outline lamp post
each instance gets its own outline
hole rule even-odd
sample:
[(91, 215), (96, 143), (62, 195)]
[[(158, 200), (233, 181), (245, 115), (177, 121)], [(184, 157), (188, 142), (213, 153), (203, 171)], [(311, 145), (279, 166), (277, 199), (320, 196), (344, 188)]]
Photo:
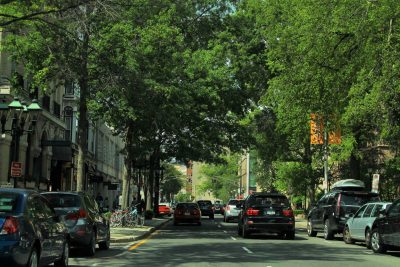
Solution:
[[(9, 173), (8, 178), (9, 184), (12, 176), (14, 180), (13, 185), (15, 189), (17, 186), (17, 177), (21, 177), (21, 167), (19, 163), (19, 151), (20, 137), (25, 133), (33, 133), (36, 126), (37, 118), (42, 109), (38, 104), (37, 100), (33, 100), (31, 104), (27, 106), (23, 103), (21, 103), (17, 97), (8, 105), (0, 105), (0, 113), (1, 131), (2, 135), (9, 133), (12, 138), (10, 149)], [(11, 119), (11, 128), (6, 130), (6, 124), (9, 119)], [(12, 166), (19, 166), (15, 173), (12, 170)], [(30, 123), (29, 129), (25, 130), (24, 128), (26, 123)]]

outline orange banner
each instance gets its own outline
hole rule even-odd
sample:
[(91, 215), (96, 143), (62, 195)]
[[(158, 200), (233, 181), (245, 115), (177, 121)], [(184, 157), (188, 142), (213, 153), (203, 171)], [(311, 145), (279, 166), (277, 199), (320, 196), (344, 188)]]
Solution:
[[(313, 144), (324, 144), (324, 120), (322, 116), (317, 114), (312, 113), (310, 116), (311, 117), (310, 124), (310, 143)], [(334, 131), (330, 131), (328, 137), (328, 144), (340, 144), (341, 142), (341, 134), (340, 127), (338, 123), (336, 123), (336, 126)]]

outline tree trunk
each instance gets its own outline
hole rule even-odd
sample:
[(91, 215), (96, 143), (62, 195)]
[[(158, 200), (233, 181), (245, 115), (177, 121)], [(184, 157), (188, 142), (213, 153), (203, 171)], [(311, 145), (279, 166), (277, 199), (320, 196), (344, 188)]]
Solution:
[(160, 166), (160, 162), (159, 149), (158, 149), (155, 154), (155, 164), (156, 172), (154, 182), (154, 205), (153, 203), (154, 211), (154, 215), (157, 216), (159, 215), (159, 199), (160, 181), (160, 171), (161, 173)]
[(147, 182), (146, 203), (146, 210), (153, 210), (153, 201), (154, 183), (154, 156), (152, 155), (151, 157), (150, 155), (149, 174)]
[(81, 56), (82, 64), (82, 70), (78, 81), (80, 89), (79, 114), (78, 131), (78, 140), (77, 145), (78, 145), (77, 178), (77, 191), (85, 191), (85, 164), (87, 149), (87, 135), (88, 131), (87, 108), (87, 102), (89, 94), (88, 77), (88, 56), (89, 40), (89, 36), (87, 32), (85, 32), (83, 38), (82, 52)]

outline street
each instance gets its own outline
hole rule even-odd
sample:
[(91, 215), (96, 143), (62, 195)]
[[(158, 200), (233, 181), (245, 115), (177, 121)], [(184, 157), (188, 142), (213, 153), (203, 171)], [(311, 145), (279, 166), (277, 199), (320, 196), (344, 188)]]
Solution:
[(107, 251), (98, 250), (94, 258), (88, 258), (80, 255), (78, 251), (71, 251), (70, 266), (261, 266), (265, 267), (286, 266), (353, 266), (398, 266), (400, 262), (400, 252), (390, 252), (386, 255), (376, 254), (366, 249), (364, 244), (358, 243), (351, 245), (344, 244), (340, 235), (333, 241), (325, 241), (320, 233), (316, 238), (308, 237), (304, 228), (298, 228), (295, 240), (282, 240), (273, 235), (256, 235), (247, 240), (238, 236), (236, 230), (236, 223), (224, 223), (221, 215), (216, 215), (215, 220), (210, 220), (206, 217), (202, 217), (202, 226), (192, 225), (185, 225), (173, 226), (172, 221), (146, 239), (132, 243), (126, 243), (112, 244), (111, 248)]

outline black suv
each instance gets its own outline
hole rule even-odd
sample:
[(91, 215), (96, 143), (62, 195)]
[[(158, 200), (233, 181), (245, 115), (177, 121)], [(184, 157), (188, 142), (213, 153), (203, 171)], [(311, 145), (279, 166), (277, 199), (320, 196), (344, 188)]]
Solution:
[(388, 249), (400, 249), (400, 198), (392, 204), (388, 210), (382, 210), (380, 215), (375, 221), (372, 228), (371, 239), (371, 246), (373, 251), (377, 253), (384, 253)]
[(197, 203), (199, 205), (201, 212), (201, 216), (209, 216), (210, 219), (214, 219), (214, 207), (211, 201), (209, 200), (198, 200)]
[(362, 187), (338, 187), (324, 195), (310, 211), (307, 217), (307, 230), (308, 236), (315, 237), (319, 231), (323, 232), (326, 240), (332, 239), (336, 233), (342, 233), (344, 229), (345, 223), (350, 214), (354, 214), (363, 204), (373, 201), (379, 201), (379, 197), (377, 193), (368, 192)]
[(242, 204), (238, 204), (241, 210), (238, 217), (238, 234), (245, 238), (249, 237), (251, 233), (265, 232), (270, 233), (278, 233), (281, 237), (285, 237), (288, 239), (295, 239), (295, 220), (294, 215), (287, 198), (285, 195), (279, 193), (255, 192), (247, 197)]

